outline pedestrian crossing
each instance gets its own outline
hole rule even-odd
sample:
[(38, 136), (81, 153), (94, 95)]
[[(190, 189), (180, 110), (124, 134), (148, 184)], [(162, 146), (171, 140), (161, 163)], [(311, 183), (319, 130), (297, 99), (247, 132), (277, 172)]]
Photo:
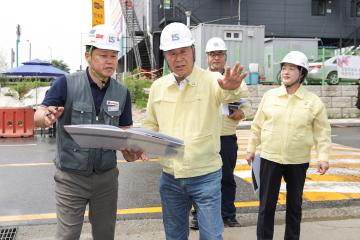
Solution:
[[(331, 149), (330, 164), (330, 168), (325, 175), (319, 175), (316, 170), (316, 156), (314, 151), (312, 151), (310, 165), (308, 170), (304, 188), (304, 201), (328, 201), (339, 200), (360, 199), (360, 149), (333, 143)], [(250, 168), (245, 160), (247, 143), (250, 134), (250, 130), (238, 130), (237, 133), (239, 150), (238, 151), (238, 159), (234, 174), (246, 182), (252, 183)], [(279, 198), (279, 203), (285, 203), (286, 186), (284, 181), (282, 181)]]

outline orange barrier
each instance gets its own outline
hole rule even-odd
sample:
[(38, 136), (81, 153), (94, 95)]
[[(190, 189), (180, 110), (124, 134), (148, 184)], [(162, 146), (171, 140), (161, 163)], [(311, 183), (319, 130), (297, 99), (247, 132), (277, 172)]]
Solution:
[(0, 137), (28, 137), (33, 136), (34, 132), (34, 110), (31, 108), (0, 108)]

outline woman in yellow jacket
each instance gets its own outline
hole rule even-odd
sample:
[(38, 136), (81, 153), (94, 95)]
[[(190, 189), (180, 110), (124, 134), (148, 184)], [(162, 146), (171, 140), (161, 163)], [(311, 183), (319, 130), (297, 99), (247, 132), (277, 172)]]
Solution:
[(250, 165), (253, 160), (257, 145), (261, 145), (260, 190), (260, 202), (257, 227), (257, 239), (273, 239), (274, 218), (282, 177), (286, 183), (286, 218), (285, 239), (299, 239), (302, 207), (302, 197), (306, 174), (309, 165), (311, 149), (314, 145), (317, 153), (317, 169), (320, 174), (325, 174), (329, 167), (328, 161), (331, 144), (331, 130), (325, 107), (319, 97), (305, 89), (302, 85), (308, 71), (308, 59), (302, 52), (292, 51), (285, 56), (281, 63), (281, 75), (282, 85), (265, 93), (262, 99), (252, 124), (246, 159)]

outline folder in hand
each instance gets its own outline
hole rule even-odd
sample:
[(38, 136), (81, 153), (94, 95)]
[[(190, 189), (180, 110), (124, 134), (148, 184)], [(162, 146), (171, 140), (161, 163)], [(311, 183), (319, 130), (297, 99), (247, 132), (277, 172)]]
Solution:
[(256, 154), (252, 163), (251, 173), (252, 177), (252, 182), (253, 190), (256, 196), (259, 197), (260, 181), (260, 167), (261, 163), (260, 154)]
[(239, 101), (225, 104), (222, 104), (222, 114), (227, 116), (231, 115), (234, 111), (235, 110), (239, 109), (242, 105), (248, 102), (247, 98), (241, 98)]
[(78, 145), (83, 148), (98, 148), (116, 150), (120, 150), (127, 149), (135, 151), (144, 151), (144, 153), (150, 157), (182, 157), (184, 150), (184, 144), (182, 140), (157, 132), (152, 131), (147, 129), (134, 127), (125, 129), (113, 126), (98, 124), (85, 124), (81, 125), (65, 125), (64, 128)]

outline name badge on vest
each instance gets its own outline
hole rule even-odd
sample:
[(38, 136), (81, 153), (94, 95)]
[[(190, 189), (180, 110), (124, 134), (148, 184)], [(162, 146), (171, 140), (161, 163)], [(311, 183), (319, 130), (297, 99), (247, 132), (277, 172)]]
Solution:
[(107, 100), (106, 104), (108, 108), (108, 110), (109, 112), (114, 111), (119, 111), (119, 102), (117, 101), (113, 101)]

